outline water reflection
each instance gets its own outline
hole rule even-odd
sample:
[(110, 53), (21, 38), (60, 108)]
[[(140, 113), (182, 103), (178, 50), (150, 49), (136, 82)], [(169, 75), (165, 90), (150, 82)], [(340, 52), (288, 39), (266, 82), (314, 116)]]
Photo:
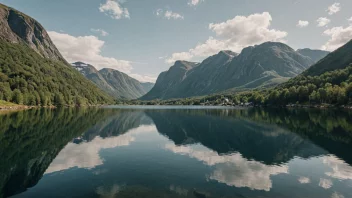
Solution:
[(350, 112), (323, 110), (277, 110), (251, 109), (247, 110), (225, 109), (116, 109), (60, 109), (56, 110), (40, 109), (1, 115), (0, 124), (0, 155), (2, 159), (0, 163), (0, 196), (6, 197), (15, 194), (19, 197), (49, 197), (54, 196), (73, 197), (230, 197), (351, 197), (352, 193), (348, 190), (352, 185), (352, 176), (351, 157), (348, 153), (352, 146), (352, 117)]
[(189, 146), (177, 146), (173, 144), (167, 144), (166, 149), (178, 154), (187, 155), (200, 161), (204, 163), (209, 166), (212, 166), (216, 169), (207, 177), (210, 179), (215, 180), (221, 183), (224, 183), (230, 186), (241, 187), (247, 187), (251, 189), (269, 191), (272, 186), (271, 176), (276, 175), (283, 173), (288, 174), (288, 165), (275, 166), (277, 165), (266, 165), (260, 162), (254, 161), (250, 161), (246, 159), (239, 153), (235, 153), (227, 155), (219, 155), (218, 153), (206, 148), (206, 147), (199, 145), (193, 147)]

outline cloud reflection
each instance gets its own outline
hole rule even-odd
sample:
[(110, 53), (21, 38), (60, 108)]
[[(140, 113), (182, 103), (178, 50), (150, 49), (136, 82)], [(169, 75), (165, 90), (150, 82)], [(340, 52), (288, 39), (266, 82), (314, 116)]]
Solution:
[(297, 180), (302, 184), (306, 184), (310, 183), (310, 178), (306, 177), (301, 177)]
[(326, 179), (320, 178), (319, 186), (325, 189), (327, 189), (331, 188), (333, 184), (331, 180), (330, 179)]
[(62, 151), (61, 151), (48, 168), (45, 173), (46, 174), (69, 169), (74, 167), (81, 168), (85, 168), (90, 169), (103, 164), (103, 161), (99, 155), (100, 150), (105, 149), (131, 145), (129, 144), (135, 141), (135, 136), (141, 133), (146, 133), (156, 131), (155, 125), (149, 125), (147, 126), (141, 126), (137, 128), (133, 129), (122, 135), (116, 137), (112, 137), (104, 139), (98, 136), (89, 142), (84, 142), (80, 144), (68, 143)]
[(329, 172), (324, 173), (329, 176), (334, 178), (343, 180), (352, 179), (352, 167), (343, 161), (334, 156), (328, 156), (323, 158), (323, 163), (328, 165), (332, 170), (333, 171)]
[(208, 179), (219, 181), (217, 182), (224, 183), (229, 186), (242, 187), (247, 187), (251, 189), (269, 191), (272, 187), (272, 181), (270, 177), (274, 175), (277, 175), (282, 173), (287, 174), (288, 172), (288, 165), (278, 166), (272, 165), (266, 165), (260, 162), (250, 161), (242, 157), (241, 153), (234, 153), (230, 155), (221, 155), (205, 147), (200, 145), (192, 146), (177, 146), (174, 144), (167, 144), (165, 147), (166, 149), (178, 154), (187, 155), (200, 161), (207, 165), (216, 167), (215, 169)]

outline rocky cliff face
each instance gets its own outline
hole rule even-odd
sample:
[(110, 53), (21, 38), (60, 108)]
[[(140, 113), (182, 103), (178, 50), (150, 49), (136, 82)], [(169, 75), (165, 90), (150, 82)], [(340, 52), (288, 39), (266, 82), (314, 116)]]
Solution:
[(61, 61), (65, 61), (60, 53), (51, 40), (48, 34), (44, 28), (37, 21), (30, 17), (14, 9), (1, 4), (0, 5), (0, 39), (5, 40), (12, 43), (25, 43), (38, 53), (43, 57)]
[(124, 73), (111, 69), (103, 69), (99, 71), (93, 66), (82, 62), (78, 62), (70, 64), (88, 79), (95, 83), (98, 87), (108, 93), (113, 97), (117, 99), (136, 99), (142, 96), (148, 92), (154, 85), (153, 83), (142, 83)]
[(161, 99), (168, 98), (172, 97), (173, 94), (177, 94), (179, 93), (175, 91), (178, 87), (182, 85), (183, 81), (187, 79), (189, 75), (193, 72), (196, 67), (199, 66), (199, 63), (190, 62), (184, 61), (176, 61), (174, 65), (167, 71), (163, 72), (159, 75), (155, 85), (147, 94), (142, 97), (142, 99), (146, 100), (150, 100), (159, 98)]
[(168, 71), (160, 74), (155, 86), (149, 93), (141, 98), (145, 100), (160, 99), (181, 98), (211, 94), (220, 92), (231, 89), (250, 89), (260, 87), (272, 86), (285, 81), (292, 77), (298, 75), (314, 63), (312, 59), (297, 52), (285, 44), (273, 42), (268, 42), (260, 45), (244, 48), (239, 55), (230, 51), (222, 51), (216, 55), (209, 57), (199, 64), (192, 63), (194, 66), (188, 66), (181, 61), (177, 61)]

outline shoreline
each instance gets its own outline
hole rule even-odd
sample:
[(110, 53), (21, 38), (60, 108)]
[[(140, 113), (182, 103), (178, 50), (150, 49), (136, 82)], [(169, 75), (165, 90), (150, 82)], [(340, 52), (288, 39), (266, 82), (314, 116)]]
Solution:
[(189, 107), (198, 108), (196, 107), (223, 108), (239, 108), (243, 109), (248, 108), (253, 108), (257, 107), (262, 108), (276, 108), (297, 109), (343, 109), (352, 110), (352, 106), (347, 106), (325, 105), (284, 105), (286, 106), (278, 105), (279, 106), (271, 105), (266, 106), (256, 105), (202, 105), (159, 105), (161, 104), (155, 105), (141, 105), (119, 104), (112, 104), (108, 105), (104, 104), (106, 105), (98, 105), (76, 106), (64, 106), (60, 107), (52, 106), (32, 106), (20, 105), (4, 106), (0, 106), (0, 112), (9, 112), (14, 111), (27, 110), (37, 108), (46, 108), (50, 109), (63, 108), (86, 108), (93, 107), (104, 108), (112, 106), (129, 107), (134, 107), (132, 106), (141, 107), (172, 107), (174, 106), (185, 107), (185, 108)]

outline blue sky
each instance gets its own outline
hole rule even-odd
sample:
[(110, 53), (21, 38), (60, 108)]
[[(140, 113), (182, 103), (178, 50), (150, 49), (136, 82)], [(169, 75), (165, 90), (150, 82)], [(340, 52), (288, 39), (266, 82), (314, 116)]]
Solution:
[(65, 0), (0, 0), (4, 4), (15, 8), (38, 20), (46, 29), (56, 45), (68, 61), (81, 61), (89, 63), (100, 69), (105, 67), (117, 69), (130, 75), (142, 81), (154, 81), (160, 72), (167, 70), (177, 59), (199, 61), (221, 50), (229, 49), (238, 52), (244, 47), (261, 43), (267, 41), (280, 41), (286, 43), (295, 49), (302, 48), (307, 48), (334, 50), (352, 38), (352, 14), (350, 10), (352, 6), (352, 0), (207, 0)]

